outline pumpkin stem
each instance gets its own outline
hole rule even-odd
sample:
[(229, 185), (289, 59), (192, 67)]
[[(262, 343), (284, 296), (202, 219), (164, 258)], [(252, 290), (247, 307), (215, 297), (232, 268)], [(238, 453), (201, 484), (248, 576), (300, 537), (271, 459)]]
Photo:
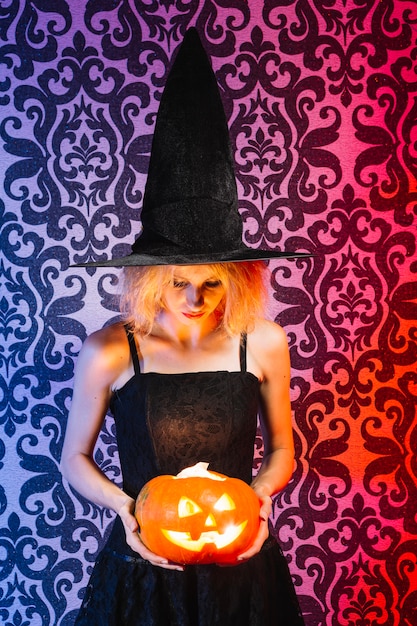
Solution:
[(218, 480), (222, 481), (226, 480), (226, 477), (222, 477), (215, 473), (208, 471), (209, 463), (203, 462), (199, 462), (193, 466), (185, 468), (173, 478), (187, 478), (192, 477), (209, 478), (213, 480)]

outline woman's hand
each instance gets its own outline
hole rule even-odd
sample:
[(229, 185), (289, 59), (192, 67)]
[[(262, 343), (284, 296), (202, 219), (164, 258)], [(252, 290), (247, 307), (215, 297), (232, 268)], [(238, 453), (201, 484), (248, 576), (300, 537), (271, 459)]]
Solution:
[(252, 544), (244, 553), (240, 554), (237, 558), (238, 563), (247, 560), (259, 552), (269, 535), (269, 529), (268, 522), (272, 509), (272, 500), (270, 496), (257, 494), (261, 503), (260, 514), (260, 527), (257, 536)]
[(134, 514), (135, 501), (131, 498), (127, 497), (126, 501), (120, 508), (118, 512), (123, 524), (126, 535), (126, 541), (130, 548), (139, 554), (144, 559), (153, 565), (167, 569), (183, 571), (184, 567), (179, 564), (173, 563), (169, 561), (165, 558), (155, 554), (148, 549), (140, 539), (139, 526)]

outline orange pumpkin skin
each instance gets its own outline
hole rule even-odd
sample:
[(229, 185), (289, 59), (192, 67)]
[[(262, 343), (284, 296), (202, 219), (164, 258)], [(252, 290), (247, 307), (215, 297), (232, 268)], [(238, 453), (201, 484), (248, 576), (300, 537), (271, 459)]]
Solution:
[[(151, 551), (172, 561), (183, 564), (236, 563), (236, 557), (252, 544), (258, 533), (260, 522), (260, 502), (255, 493), (244, 481), (213, 472), (206, 472), (213, 477), (188, 476), (183, 478), (167, 475), (158, 476), (148, 482), (142, 489), (136, 501), (135, 515), (139, 524), (141, 540)], [(222, 480), (216, 480), (212, 478), (217, 477)]]

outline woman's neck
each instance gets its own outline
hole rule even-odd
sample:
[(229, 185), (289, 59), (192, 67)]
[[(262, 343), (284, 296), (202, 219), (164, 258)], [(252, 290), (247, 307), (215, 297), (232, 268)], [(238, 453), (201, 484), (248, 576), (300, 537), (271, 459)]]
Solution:
[(202, 322), (195, 321), (191, 324), (180, 324), (176, 318), (166, 311), (161, 311), (155, 322), (151, 335), (168, 341), (177, 346), (187, 349), (197, 349), (201, 347), (216, 336), (217, 338), (222, 328), (217, 318), (214, 314)]

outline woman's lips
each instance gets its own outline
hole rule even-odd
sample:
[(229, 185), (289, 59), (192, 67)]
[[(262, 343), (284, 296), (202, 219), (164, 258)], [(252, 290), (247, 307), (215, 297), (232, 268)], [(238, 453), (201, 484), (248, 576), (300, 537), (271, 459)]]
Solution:
[(190, 319), (194, 319), (202, 317), (205, 314), (202, 312), (191, 313), (189, 312), (185, 312), (182, 314), (186, 317)]

